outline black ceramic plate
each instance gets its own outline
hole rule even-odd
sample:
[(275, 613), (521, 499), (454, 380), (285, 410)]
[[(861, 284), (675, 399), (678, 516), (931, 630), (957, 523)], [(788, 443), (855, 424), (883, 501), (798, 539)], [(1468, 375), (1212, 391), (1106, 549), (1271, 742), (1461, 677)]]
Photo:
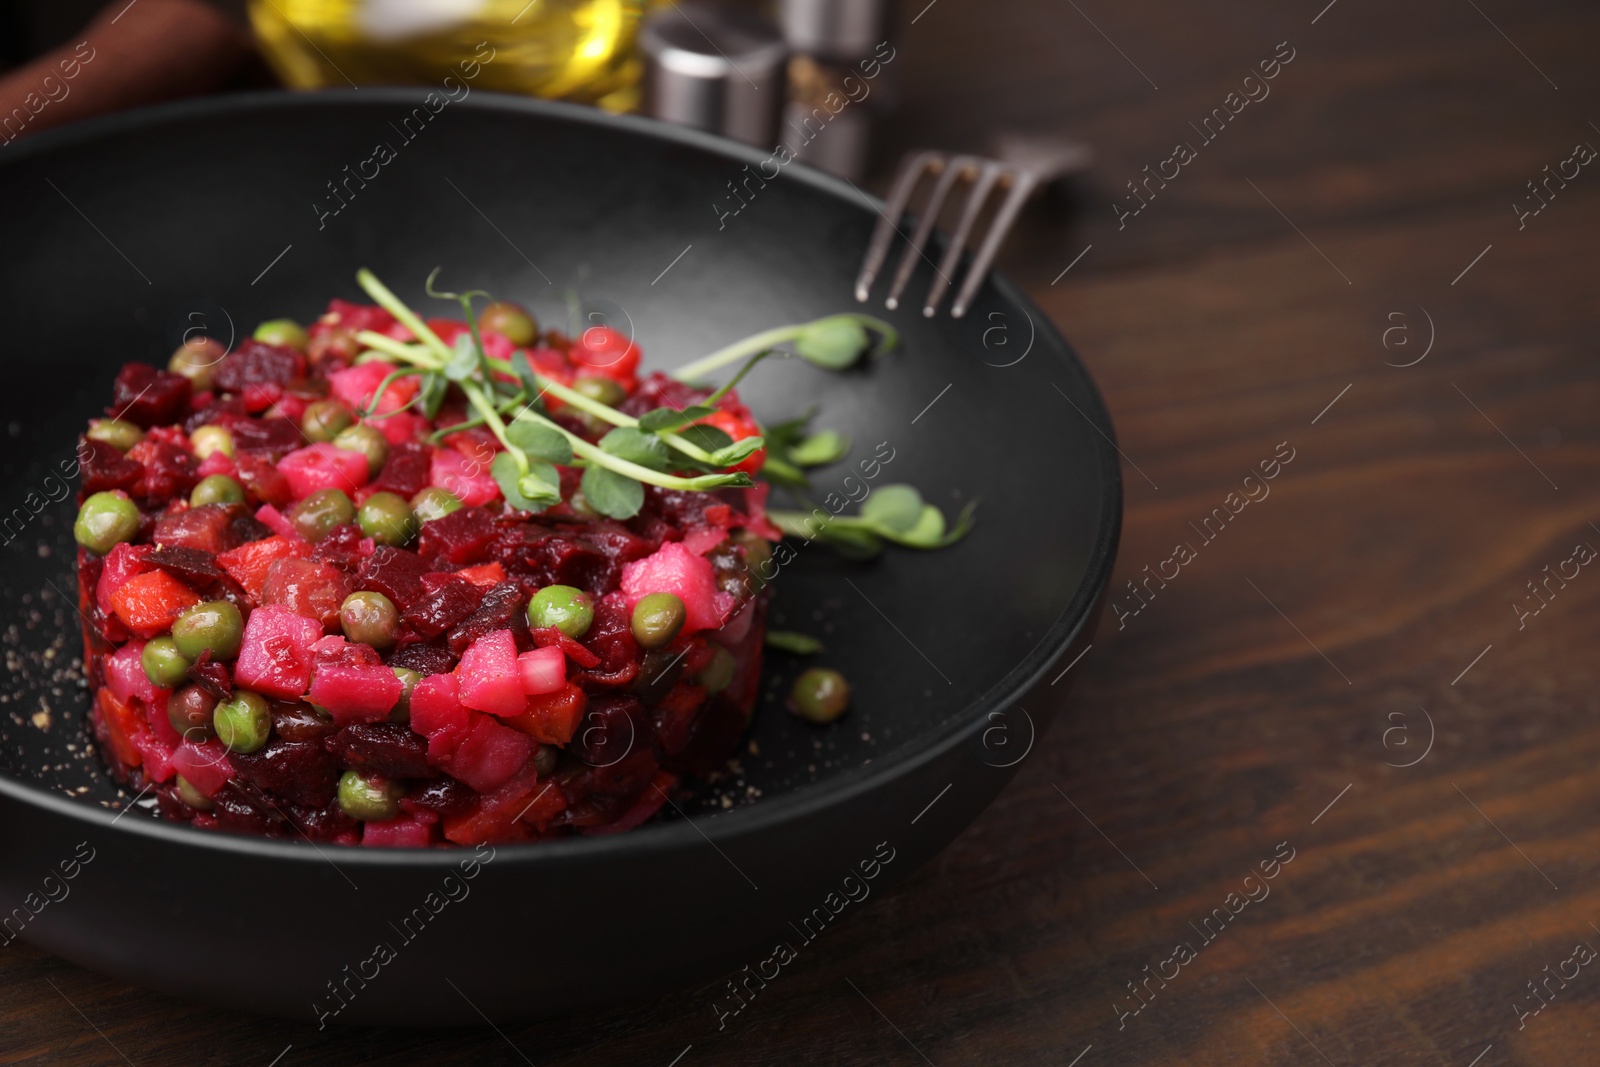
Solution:
[[(112, 375), (124, 360), (163, 361), (191, 327), (240, 338), (265, 317), (315, 318), (333, 296), (362, 300), (352, 275), (368, 265), (414, 305), (435, 265), (449, 289), (485, 288), (560, 322), (573, 287), (590, 313), (638, 336), (648, 367), (672, 366), (757, 330), (856, 307), (851, 284), (878, 206), (849, 185), (792, 164), (762, 185), (764, 153), (645, 121), (479, 93), (430, 113), (418, 92), (365, 90), (353, 94), (242, 97), (121, 115), (0, 148), (0, 200), (8, 210), (0, 270), (5, 386), (0, 392), (0, 625), (9, 684), (0, 693), (0, 930), (91, 968), (180, 995), (307, 1019), (413, 1025), (509, 1020), (606, 1005), (687, 986), (803, 946), (849, 893), (882, 892), (941, 849), (992, 800), (1058, 707), (1072, 676), (1051, 684), (1086, 638), (1111, 566), (1120, 521), (1120, 484), (1108, 417), (1086, 373), (1039, 310), (1001, 278), (990, 279), (966, 320), (890, 314), (905, 343), (866, 370), (834, 376), (797, 361), (767, 364), (743, 392), (760, 418), (773, 421), (814, 405), (856, 444), (848, 461), (819, 473), (819, 494), (896, 481), (913, 483), (949, 512), (981, 496), (977, 530), (956, 548), (847, 565), (815, 545), (780, 572), (773, 625), (815, 633), (855, 686), (854, 709), (833, 728), (810, 728), (784, 711), (779, 695), (802, 664), (773, 654), (749, 746), (727, 778), (666, 819), (621, 836), (499, 848), (463, 873), (465, 853), (362, 850), (211, 834), (155, 821), (109, 781), (84, 733), (68, 484), (76, 432), (107, 403)], [(894, 457), (870, 482), (857, 465), (881, 446)], [(910, 290), (927, 289), (925, 263)]]

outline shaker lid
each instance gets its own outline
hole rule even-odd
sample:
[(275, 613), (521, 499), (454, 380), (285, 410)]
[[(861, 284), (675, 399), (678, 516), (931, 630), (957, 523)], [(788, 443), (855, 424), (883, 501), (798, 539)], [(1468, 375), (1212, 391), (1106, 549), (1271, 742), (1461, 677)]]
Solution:
[(779, 16), (785, 38), (792, 49), (801, 53), (847, 59), (871, 53), (886, 38), (890, 8), (889, 0), (781, 0)]
[(654, 117), (728, 136), (751, 144), (768, 145), (772, 141), (785, 95), (787, 48), (776, 26), (757, 13), (694, 0), (682, 0), (651, 14), (641, 27), (639, 41), (646, 59), (645, 110)]

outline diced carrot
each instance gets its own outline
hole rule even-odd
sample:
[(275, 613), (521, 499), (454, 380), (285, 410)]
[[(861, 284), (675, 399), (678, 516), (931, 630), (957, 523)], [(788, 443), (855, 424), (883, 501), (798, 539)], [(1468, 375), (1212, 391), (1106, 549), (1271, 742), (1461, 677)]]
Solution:
[(502, 719), (503, 724), (525, 733), (544, 743), (564, 746), (571, 741), (586, 709), (586, 695), (577, 684), (568, 682), (563, 688), (552, 693), (530, 697), (525, 710), (517, 715)]
[(455, 572), (456, 576), (466, 580), (479, 588), (490, 588), (506, 580), (506, 574), (501, 564), (497, 561), (464, 568)]
[(135, 701), (122, 701), (107, 687), (101, 687), (97, 694), (97, 702), (113, 753), (122, 764), (129, 767), (141, 766), (142, 755), (134, 740), (135, 733), (146, 728)]
[(183, 610), (200, 602), (200, 598), (185, 584), (163, 570), (154, 570), (132, 577), (112, 594), (112, 605), (115, 614), (131, 631), (147, 639), (165, 633)]
[(540, 783), (534, 797), (522, 811), (519, 818), (521, 822), (533, 826), (541, 832), (545, 830), (547, 824), (567, 807), (566, 797), (553, 781), (547, 780)]
[(249, 542), (217, 555), (217, 561), (246, 591), (254, 601), (260, 603), (267, 572), (273, 562), (285, 558), (302, 558), (309, 553), (309, 545), (305, 542), (276, 535), (257, 541)]

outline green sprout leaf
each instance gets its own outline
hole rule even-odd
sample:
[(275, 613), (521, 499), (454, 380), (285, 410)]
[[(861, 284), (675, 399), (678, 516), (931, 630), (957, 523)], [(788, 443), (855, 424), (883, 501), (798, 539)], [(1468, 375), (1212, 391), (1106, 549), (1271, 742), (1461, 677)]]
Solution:
[(816, 638), (799, 632), (768, 630), (765, 635), (765, 646), (796, 655), (808, 656), (815, 654), (823, 649), (823, 643)]
[[(860, 518), (879, 531), (891, 534), (906, 534), (926, 519), (927, 508), (917, 490), (909, 485), (889, 484), (875, 488), (863, 503), (860, 510)], [(939, 514), (939, 535), (943, 533), (943, 518)]]
[(640, 482), (602, 467), (592, 466), (585, 470), (581, 484), (581, 489), (590, 506), (609, 517), (620, 520), (634, 517), (642, 507), (644, 496), (643, 486)]
[(647, 432), (655, 433), (668, 432), (714, 414), (717, 409), (702, 405), (693, 405), (681, 410), (665, 407), (657, 408), (645, 413), (638, 421), (639, 428)]
[(529, 471), (525, 474), (521, 471), (515, 455), (509, 452), (498, 453), (491, 466), (491, 474), (511, 507), (530, 512), (539, 512), (561, 501), (558, 472), (550, 464), (536, 460), (529, 463)]
[(714, 426), (701, 424), (683, 427), (677, 435), (709, 453), (716, 453), (734, 445), (733, 438), (724, 431)]
[(460, 382), (467, 380), (479, 366), (479, 354), (470, 334), (464, 333), (456, 337), (451, 356), (444, 364), (442, 372), (449, 381)]
[(831, 429), (821, 431), (794, 444), (788, 449), (787, 458), (793, 464), (802, 467), (822, 466), (836, 462), (844, 457), (849, 451), (851, 443), (848, 438)]
[(726, 467), (735, 465), (761, 449), (765, 443), (763, 437), (749, 437), (732, 443), (714, 452), (712, 458), (714, 465), (718, 467)]
[(795, 352), (812, 364), (831, 370), (842, 370), (855, 364), (870, 345), (870, 337), (861, 322), (854, 316), (840, 315), (818, 320), (807, 325), (794, 342)]
[(666, 470), (672, 462), (671, 453), (659, 437), (630, 427), (619, 427), (608, 432), (599, 442), (601, 448), (607, 453), (636, 464), (655, 470)]
[(449, 389), (450, 381), (441, 374), (429, 373), (424, 376), (421, 391), (419, 395), (422, 412), (430, 421), (436, 418)]
[(520, 414), (506, 425), (507, 441), (527, 454), (556, 464), (571, 465), (573, 461), (573, 453), (569, 442), (560, 432), (543, 423), (537, 422)]

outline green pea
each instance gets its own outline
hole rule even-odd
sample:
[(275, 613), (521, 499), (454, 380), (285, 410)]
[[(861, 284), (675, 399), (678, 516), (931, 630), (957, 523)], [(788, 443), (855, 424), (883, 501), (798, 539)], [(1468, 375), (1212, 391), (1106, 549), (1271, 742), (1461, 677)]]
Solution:
[(537, 628), (553, 627), (572, 638), (581, 638), (592, 625), (594, 614), (592, 600), (588, 594), (574, 587), (562, 585), (552, 585), (540, 589), (530, 601), (527, 611), (530, 626)]
[(266, 745), (271, 731), (271, 720), (268, 702), (257, 693), (236, 689), (231, 700), (217, 704), (213, 714), (213, 727), (218, 737), (228, 750), (247, 754), (258, 751)]
[(686, 607), (680, 598), (670, 593), (652, 593), (640, 599), (634, 607), (631, 618), (631, 630), (636, 641), (645, 649), (659, 649), (670, 643), (682, 629), (686, 618)]
[(239, 610), (231, 601), (215, 600), (198, 604), (184, 610), (172, 624), (172, 635), (179, 651), (190, 660), (196, 660), (208, 650), (213, 660), (229, 660), (238, 655), (242, 643), (243, 619)]
[(429, 487), (420, 491), (411, 499), (410, 506), (419, 524), (441, 518), (460, 509), (464, 504), (456, 495), (445, 489), (437, 487)]
[(745, 565), (757, 591), (764, 587), (772, 569), (770, 565), (773, 558), (770, 542), (759, 535), (747, 530), (740, 530), (732, 536), (732, 541), (743, 549)]
[(175, 789), (177, 797), (187, 806), (198, 810), (207, 811), (213, 809), (213, 801), (202, 792), (183, 776), (177, 775), (175, 781)]
[(410, 538), (417, 525), (411, 508), (401, 496), (392, 492), (380, 491), (372, 495), (362, 504), (357, 513), (357, 521), (364, 535), (373, 539), (378, 544), (401, 548)]
[(706, 689), (709, 694), (716, 694), (726, 689), (732, 681), (737, 662), (727, 649), (719, 645), (714, 645), (714, 657), (709, 664), (701, 670), (697, 678), (698, 683)]
[(74, 524), (74, 535), (77, 543), (90, 551), (100, 554), (108, 553), (116, 544), (129, 541), (139, 532), (140, 516), (138, 509), (125, 493), (119, 490), (96, 492), (84, 500)]
[(393, 674), (403, 683), (402, 694), (389, 715), (389, 722), (410, 722), (410, 700), (415, 687), (424, 677), (418, 672), (404, 667), (392, 667)]
[(378, 430), (368, 425), (358, 424), (339, 431), (331, 442), (338, 448), (361, 453), (367, 460), (369, 477), (375, 477), (381, 469), (388, 456), (388, 442)]
[(362, 821), (389, 821), (400, 815), (399, 800), (404, 794), (399, 784), (378, 775), (365, 775), (353, 770), (347, 770), (341, 775), (338, 785), (338, 803), (346, 815)]
[(803, 719), (818, 725), (831, 723), (844, 714), (850, 703), (850, 686), (841, 673), (825, 668), (809, 668), (797, 678), (790, 692), (790, 706), (792, 711)]
[(579, 377), (573, 383), (572, 388), (578, 393), (604, 404), (614, 407), (622, 402), (627, 395), (621, 384), (611, 378), (597, 377)]
[(228, 457), (233, 457), (235, 453), (233, 437), (230, 431), (223, 427), (210, 425), (198, 427), (190, 436), (191, 447), (196, 457), (203, 460), (213, 453), (219, 452)]
[(218, 702), (216, 697), (197, 685), (189, 685), (172, 692), (167, 701), (166, 710), (169, 723), (184, 739), (199, 743), (213, 735), (213, 715)]
[(352, 522), (355, 517), (355, 509), (349, 498), (341, 489), (329, 488), (314, 493), (295, 504), (289, 512), (289, 520), (299, 534), (308, 541), (317, 542), (327, 535), (334, 527)]
[(234, 479), (225, 475), (217, 474), (202, 479), (191, 493), (190, 502), (192, 506), (197, 507), (209, 504), (236, 504), (245, 502), (245, 494), (241, 485)]
[(561, 749), (556, 746), (548, 744), (540, 744), (535, 751), (533, 762), (537, 777), (542, 780), (548, 777), (558, 765)]
[(334, 441), (338, 434), (351, 426), (354, 420), (349, 410), (339, 400), (323, 399), (311, 402), (304, 411), (301, 422), (302, 433), (312, 442), (325, 443)]
[(532, 343), (538, 335), (538, 324), (532, 315), (518, 304), (502, 301), (489, 304), (478, 315), (479, 329), (492, 331), (505, 337), (517, 346), (524, 346)]
[(117, 419), (91, 419), (87, 435), (90, 439), (106, 444), (125, 452), (144, 438), (144, 432), (136, 425), (128, 421)]
[(199, 392), (208, 391), (213, 388), (216, 367), (227, 354), (227, 346), (211, 337), (197, 336), (188, 339), (173, 353), (168, 362), (168, 370), (188, 378), (194, 391)]
[(574, 514), (581, 518), (594, 520), (606, 518), (591, 505), (580, 489), (574, 492), (567, 502)]
[(191, 664), (190, 658), (186, 657), (172, 637), (162, 636), (147, 642), (141, 654), (141, 664), (146, 675), (152, 684), (161, 689), (174, 689), (182, 683)]
[(398, 636), (400, 620), (398, 609), (386, 595), (374, 591), (361, 591), (350, 594), (342, 603), (340, 611), (341, 628), (348, 639), (382, 650), (392, 647)]
[(304, 350), (309, 340), (306, 330), (292, 319), (282, 318), (261, 322), (254, 331), (253, 339), (266, 344)]

